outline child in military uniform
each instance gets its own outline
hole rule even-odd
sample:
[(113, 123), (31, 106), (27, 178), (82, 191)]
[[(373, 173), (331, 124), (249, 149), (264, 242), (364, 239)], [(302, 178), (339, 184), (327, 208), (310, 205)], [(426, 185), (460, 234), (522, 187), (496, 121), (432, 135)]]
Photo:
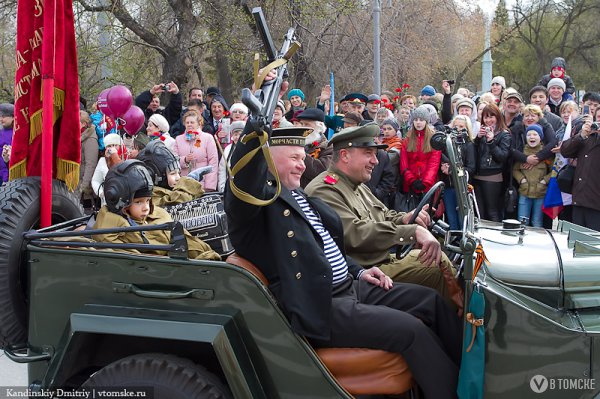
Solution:
[[(164, 209), (153, 205), (151, 198), (153, 193), (153, 184), (149, 172), (140, 160), (128, 160), (108, 171), (104, 184), (104, 189), (106, 205), (102, 207), (97, 216), (94, 229), (114, 228), (144, 225), (157, 225), (173, 221)], [(151, 244), (168, 245), (170, 241), (170, 232), (163, 230), (152, 230), (141, 232), (121, 232), (93, 235), (94, 240), (101, 242)], [(220, 260), (220, 256), (201, 240), (190, 235), (186, 230), (185, 235), (187, 241), (189, 258), (196, 259)], [(166, 255), (168, 251), (160, 250), (148, 250), (148, 252), (160, 255)], [(136, 250), (126, 250), (133, 252), (140, 253)]]
[(212, 166), (205, 166), (190, 172), (187, 176), (180, 177), (180, 164), (178, 158), (160, 141), (156, 140), (150, 142), (136, 158), (143, 162), (149, 171), (155, 186), (152, 195), (152, 202), (154, 206), (164, 206), (177, 204), (191, 201), (200, 197), (205, 193), (200, 181), (203, 175), (212, 171)]

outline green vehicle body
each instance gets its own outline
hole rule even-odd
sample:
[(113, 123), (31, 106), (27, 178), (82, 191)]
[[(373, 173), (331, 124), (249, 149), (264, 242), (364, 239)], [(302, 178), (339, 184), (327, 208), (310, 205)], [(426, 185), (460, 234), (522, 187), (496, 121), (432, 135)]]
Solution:
[[(27, 351), (20, 357), (9, 350), (10, 358), (29, 363), (29, 382), (33, 388), (77, 387), (94, 372), (119, 359), (136, 354), (163, 353), (185, 358), (204, 366), (225, 381), (235, 398), (351, 398), (335, 380), (306, 341), (294, 333), (265, 285), (246, 269), (225, 262), (203, 261), (90, 249), (47, 247), (39, 242), (26, 246), (29, 280), (29, 317)], [(595, 382), (600, 372), (600, 233), (562, 221), (555, 232), (537, 228), (510, 227), (477, 219), (472, 197), (465, 191), (466, 181), (458, 166), (453, 175), (460, 208), (465, 216), (465, 230), (446, 234), (445, 249), (463, 256), (467, 298), (476, 284), (485, 296), (485, 398), (524, 398), (537, 397), (529, 384), (534, 376), (541, 375), (556, 382), (585, 380), (589, 384), (563, 389), (551, 389), (538, 396), (546, 398), (600, 398), (600, 383)], [(480, 242), (488, 259), (474, 279), (470, 278), (473, 267), (475, 245)], [(449, 153), (455, 150), (449, 137), (446, 142)]]
[(223, 262), (186, 260), (155, 256), (131, 255), (116, 252), (45, 248), (28, 246), (31, 282), (30, 293), (29, 346), (40, 352), (46, 351), (52, 355), (49, 361), (35, 362), (29, 364), (29, 382), (37, 386), (50, 388), (76, 385), (88, 376), (90, 367), (96, 369), (124, 357), (138, 353), (159, 352), (187, 358), (206, 367), (223, 378), (236, 398), (255, 398), (298, 397), (331, 398), (350, 397), (328, 373), (311, 348), (302, 338), (294, 334), (265, 286), (254, 276), (242, 268)]

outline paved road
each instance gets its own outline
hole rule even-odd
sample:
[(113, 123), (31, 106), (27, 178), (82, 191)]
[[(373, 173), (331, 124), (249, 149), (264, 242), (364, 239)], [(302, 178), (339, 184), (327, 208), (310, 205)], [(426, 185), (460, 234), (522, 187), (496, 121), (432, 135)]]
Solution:
[(0, 387), (5, 386), (27, 386), (27, 367), (25, 364), (21, 364), (15, 363), (6, 357), (2, 351), (0, 351)]

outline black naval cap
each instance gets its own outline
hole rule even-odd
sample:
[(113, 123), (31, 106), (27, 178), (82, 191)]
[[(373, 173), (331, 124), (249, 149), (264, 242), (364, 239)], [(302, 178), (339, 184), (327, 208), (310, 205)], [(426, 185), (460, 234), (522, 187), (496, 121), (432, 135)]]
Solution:
[(317, 108), (306, 108), (305, 110), (299, 113), (296, 117), (299, 120), (310, 120), (324, 122), (325, 118), (325, 113), (321, 110)]
[(307, 137), (313, 130), (312, 128), (304, 127), (287, 127), (281, 128), (273, 129), (272, 133), (269, 139), (269, 145), (274, 146), (297, 146), (304, 147), (306, 143), (305, 137)]
[(350, 127), (342, 130), (338, 133), (334, 134), (330, 141), (333, 145), (333, 149), (352, 148), (380, 148), (382, 149), (387, 148), (387, 144), (377, 144), (374, 139), (380, 135), (380, 128), (376, 123), (372, 122), (363, 126)]
[(361, 103), (366, 104), (368, 99), (369, 98), (365, 95), (361, 93), (355, 93), (350, 93), (343, 97), (340, 101), (341, 102), (345, 101), (353, 103)]

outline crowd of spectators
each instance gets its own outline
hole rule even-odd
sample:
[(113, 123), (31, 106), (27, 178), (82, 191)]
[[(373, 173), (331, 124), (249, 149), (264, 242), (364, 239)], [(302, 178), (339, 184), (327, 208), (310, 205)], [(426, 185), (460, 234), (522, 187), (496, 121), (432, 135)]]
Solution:
[[(459, 228), (454, 191), (449, 177), (452, 167), (447, 158), (428, 143), (435, 131), (455, 130), (465, 137), (460, 152), (478, 201), (478, 208), (483, 218), (496, 221), (509, 217), (520, 218), (534, 226), (550, 228), (553, 220), (541, 211), (556, 154), (562, 153), (567, 162), (577, 167), (571, 204), (566, 203), (558, 217), (600, 230), (599, 182), (592, 171), (596, 161), (596, 146), (600, 108), (600, 93), (588, 92), (576, 101), (573, 79), (566, 74), (566, 63), (560, 56), (552, 62), (550, 71), (527, 93), (517, 91), (500, 75), (492, 79), (489, 92), (477, 95), (464, 88), (454, 88), (451, 81), (442, 81), (439, 93), (433, 85), (425, 85), (416, 96), (409, 94), (409, 86), (376, 94), (348, 93), (333, 105), (335, 112), (329, 113), (331, 89), (326, 85), (313, 105), (300, 88), (293, 88), (278, 102), (273, 115), (273, 127), (305, 126), (314, 129), (306, 139), (306, 171), (302, 179), (302, 187), (330, 166), (333, 151), (328, 140), (341, 129), (374, 121), (382, 128), (379, 141), (388, 147), (378, 153), (378, 164), (368, 185), (376, 197), (388, 207), (406, 212), (406, 196), (418, 199), (439, 180), (445, 181), (444, 203), (446, 219), (452, 228)], [(131, 136), (120, 130), (114, 121), (102, 114), (95, 103), (80, 113), (82, 151), (80, 184), (76, 191), (86, 208), (93, 209), (104, 203), (102, 184), (111, 164), (136, 156), (151, 140), (160, 140), (179, 159), (182, 177), (200, 167), (211, 166), (210, 172), (203, 175), (201, 182), (205, 191), (224, 191), (229, 158), (248, 117), (248, 108), (239, 101), (229, 105), (217, 87), (188, 89), (186, 99), (175, 82), (157, 84), (136, 96), (135, 104), (144, 110), (146, 122), (137, 135)], [(0, 167), (0, 183), (8, 180), (8, 169), (11, 147), (14, 107), (10, 104), (0, 104), (2, 160)], [(518, 204), (513, 213), (506, 208), (506, 193), (509, 187), (519, 191)]]

